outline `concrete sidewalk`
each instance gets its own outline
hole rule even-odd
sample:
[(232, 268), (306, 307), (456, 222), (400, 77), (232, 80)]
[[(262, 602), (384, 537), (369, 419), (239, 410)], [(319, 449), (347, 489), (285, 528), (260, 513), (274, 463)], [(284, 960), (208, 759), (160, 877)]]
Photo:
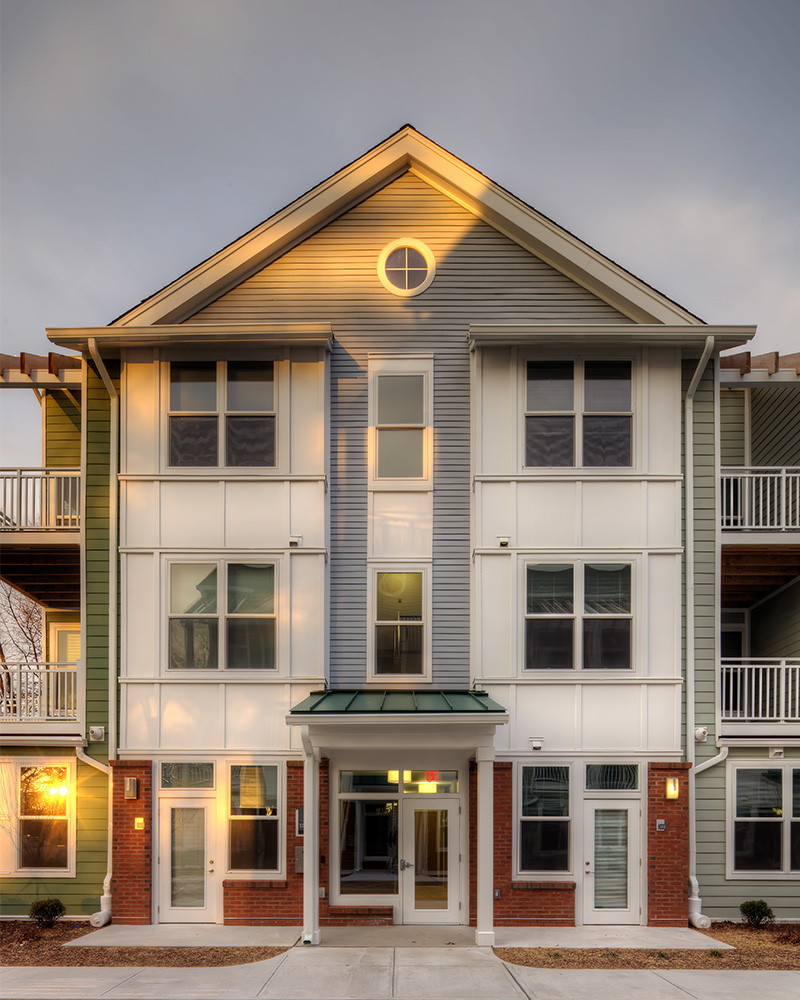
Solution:
[(150, 1000), (205, 998), (209, 1000), (244, 1000), (249, 997), (270, 1000), (342, 1000), (440, 1000), (636, 1000), (764, 1000), (796, 1000), (800, 993), (800, 972), (753, 972), (540, 970), (501, 963), (489, 948), (295, 948), (273, 959), (249, 965), (218, 968), (77, 968), (73, 967), (7, 968), (0, 972), (0, 995), (9, 1000), (41, 1000), (45, 998), (92, 1000), (99, 998)]

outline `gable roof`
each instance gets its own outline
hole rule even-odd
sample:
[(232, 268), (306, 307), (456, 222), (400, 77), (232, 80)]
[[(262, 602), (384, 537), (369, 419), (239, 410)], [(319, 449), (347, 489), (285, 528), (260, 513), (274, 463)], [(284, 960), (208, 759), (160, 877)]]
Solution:
[(121, 327), (181, 323), (215, 299), (273, 261), (354, 206), (407, 171), (412, 172), (475, 215), (636, 322), (641, 323), (702, 325), (701, 320), (639, 279), (408, 125), (224, 248), (113, 321), (111, 325)]

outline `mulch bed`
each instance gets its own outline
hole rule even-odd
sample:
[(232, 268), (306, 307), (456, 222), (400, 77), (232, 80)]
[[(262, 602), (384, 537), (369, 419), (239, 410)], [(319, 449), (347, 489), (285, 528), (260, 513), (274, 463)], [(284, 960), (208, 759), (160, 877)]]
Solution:
[(77, 947), (63, 948), (62, 944), (79, 938), (93, 930), (87, 922), (60, 921), (48, 929), (40, 928), (35, 922), (20, 920), (16, 921), (0, 921), (0, 965), (11, 966), (134, 966), (157, 967), (215, 967), (247, 964), (272, 958), (288, 949), (281, 947)]
[[(704, 932), (710, 939), (708, 950), (678, 949), (655, 950), (647, 949), (494, 948), (495, 954), (505, 962), (537, 968), (568, 969), (646, 969), (751, 970), (755, 971), (800, 970), (800, 924), (780, 924), (755, 930), (737, 923), (715, 923), (710, 931)], [(732, 945), (736, 951), (717, 948), (715, 942)]]

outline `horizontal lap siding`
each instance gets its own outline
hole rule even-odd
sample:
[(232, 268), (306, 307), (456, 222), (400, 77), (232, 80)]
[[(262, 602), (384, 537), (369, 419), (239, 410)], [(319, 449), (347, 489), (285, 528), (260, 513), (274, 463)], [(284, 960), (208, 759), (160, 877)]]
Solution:
[(751, 614), (751, 655), (755, 657), (800, 657), (800, 579), (768, 600), (754, 608)]
[(746, 462), (745, 451), (745, 418), (746, 392), (737, 390), (722, 389), (720, 393), (720, 465), (725, 466), (744, 466)]
[[(411, 174), (406, 174), (192, 317), (192, 322), (253, 322), (279, 320), (331, 320), (336, 340), (331, 363), (331, 681), (337, 685), (361, 685), (366, 677), (367, 619), (367, 352), (422, 352), (435, 354), (434, 392), (433, 603), (433, 681), (440, 686), (461, 686), (469, 682), (469, 510), (469, 358), (465, 338), (470, 323), (494, 321), (541, 322), (553, 320), (607, 323), (624, 321), (620, 314)], [(404, 236), (423, 240), (438, 260), (435, 281), (422, 295), (409, 299), (394, 297), (379, 284), (376, 271), (377, 256), (387, 243)]]
[(751, 390), (752, 464), (757, 465), (800, 466), (800, 392), (795, 384), (776, 388), (756, 387)]
[(45, 393), (43, 405), (45, 412), (44, 463), (47, 468), (65, 467), (79, 469), (81, 460), (81, 416), (78, 404), (80, 393), (76, 388), (70, 395), (62, 390), (50, 390)]

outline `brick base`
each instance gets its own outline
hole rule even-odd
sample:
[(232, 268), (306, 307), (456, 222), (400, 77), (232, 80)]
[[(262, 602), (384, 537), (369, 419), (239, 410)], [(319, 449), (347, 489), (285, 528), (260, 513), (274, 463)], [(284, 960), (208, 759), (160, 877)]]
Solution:
[[(689, 829), (689, 814), (688, 763), (648, 763), (647, 806), (647, 926), (683, 927), (688, 925)], [(665, 785), (668, 778), (679, 778), (679, 798), (671, 801), (665, 798)], [(659, 819), (665, 820), (665, 831), (657, 831), (656, 824)]]
[[(152, 914), (152, 864), (153, 816), (152, 761), (111, 761), (113, 780), (112, 879), (111, 885), (113, 921), (118, 924), (150, 925)], [(138, 799), (124, 799), (125, 777), (138, 778)], [(135, 819), (144, 819), (144, 829), (135, 830)]]

